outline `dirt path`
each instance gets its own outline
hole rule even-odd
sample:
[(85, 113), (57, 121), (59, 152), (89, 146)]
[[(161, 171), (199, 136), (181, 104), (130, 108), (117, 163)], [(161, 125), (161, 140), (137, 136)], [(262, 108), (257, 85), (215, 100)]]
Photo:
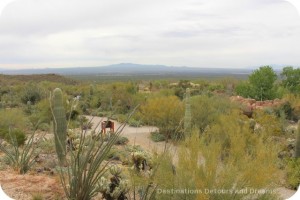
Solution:
[[(150, 138), (150, 133), (155, 131), (159, 128), (152, 126), (132, 127), (128, 125), (126, 125), (123, 130), (121, 134), (121, 136), (126, 136), (129, 140), (129, 144), (134, 145), (139, 145), (145, 149), (145, 150), (150, 151), (150, 152), (154, 150), (159, 152), (163, 152), (164, 149), (166, 144), (165, 142), (153, 142)], [(93, 126), (93, 128), (96, 128), (96, 131), (100, 131), (100, 124), (98, 127), (97, 125), (102, 122), (108, 119), (104, 117), (99, 117), (85, 116), (88, 120), (92, 120)], [(122, 124), (114, 120), (110, 120), (114, 122), (115, 126), (115, 130), (117, 130)], [(169, 143), (168, 142), (167, 147), (168, 147), (174, 151), (176, 148), (175, 146)]]

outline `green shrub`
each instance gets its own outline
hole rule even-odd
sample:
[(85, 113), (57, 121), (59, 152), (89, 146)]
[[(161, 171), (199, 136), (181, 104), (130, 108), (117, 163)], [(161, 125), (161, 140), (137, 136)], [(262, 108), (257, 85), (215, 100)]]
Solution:
[(140, 127), (141, 126), (141, 122), (132, 118), (128, 121), (128, 125), (134, 127)]
[(0, 143), (0, 150), (4, 153), (5, 153), (9, 166), (10, 165), (16, 170), (18, 170), (20, 174), (24, 174), (28, 172), (31, 168), (35, 162), (35, 159), (38, 154), (35, 143), (34, 142), (34, 138), (35, 132), (33, 132), (27, 142), (21, 147), (18, 144), (16, 139), (9, 131), (10, 138), (9, 143), (10, 141), (11, 145), (6, 145), (2, 143)]
[(0, 110), (0, 128), (6, 128), (8, 129), (9, 127), (21, 129), (23, 130), (24, 129), (28, 126), (28, 122), (22, 110), (17, 108), (12, 108), (14, 109), (8, 109)]
[(123, 136), (119, 136), (116, 142), (116, 145), (126, 145), (129, 141), (129, 139), (128, 138)]
[(27, 104), (27, 102), (32, 102), (30, 103), (34, 104), (41, 100), (43, 96), (43, 92), (42, 92), (41, 88), (40, 88), (35, 84), (29, 83), (23, 90), (23, 92), (21, 94), (21, 101), (25, 104)]
[(288, 187), (289, 187), (296, 190), (300, 184), (300, 159), (295, 158), (291, 158), (287, 163), (287, 179)]
[(158, 142), (165, 141), (165, 136), (164, 135), (159, 133), (160, 132), (155, 131), (157, 132), (151, 132), (151, 140), (155, 142)]
[(126, 150), (119, 149), (121, 148), (112, 147), (108, 154), (106, 158), (106, 160), (112, 161), (113, 160), (117, 161), (121, 161), (123, 165), (127, 165), (132, 163), (131, 156), (131, 152), (129, 152), (129, 151), (125, 149)]
[[(0, 138), (2, 138), (6, 140), (7, 142), (11, 143), (11, 137), (16, 138), (17, 144), (19, 146), (24, 145), (25, 142), (27, 137), (26, 138), (26, 134), (22, 131), (17, 129), (14, 129), (10, 131), (9, 129), (2, 128), (1, 130), (0, 128)], [(10, 132), (10, 133), (9, 135), (9, 130)]]

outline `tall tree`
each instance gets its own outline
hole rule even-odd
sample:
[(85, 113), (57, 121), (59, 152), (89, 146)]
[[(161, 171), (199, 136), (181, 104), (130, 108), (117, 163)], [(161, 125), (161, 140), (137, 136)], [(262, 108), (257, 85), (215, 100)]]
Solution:
[(276, 95), (274, 88), (275, 81), (277, 80), (277, 75), (271, 66), (263, 66), (258, 69), (254, 71), (253, 72), (249, 77), (249, 82), (253, 87), (254, 91), (254, 98), (259, 100), (274, 99)]
[(294, 69), (293, 67), (289, 66), (285, 67), (284, 66), (282, 73), (281, 72), (282, 81), (282, 85), (291, 92), (296, 94), (300, 92), (300, 68), (298, 68)]

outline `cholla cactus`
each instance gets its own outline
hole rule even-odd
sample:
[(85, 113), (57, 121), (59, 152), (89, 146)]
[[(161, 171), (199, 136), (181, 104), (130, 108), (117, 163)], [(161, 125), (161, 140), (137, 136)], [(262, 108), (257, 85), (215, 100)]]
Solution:
[(63, 104), (63, 99), (62, 90), (58, 88), (57, 88), (53, 90), (52, 103), (53, 108), (54, 127), (55, 143), (57, 155), (59, 160), (61, 164), (64, 164), (66, 159), (66, 141), (67, 123), (65, 110)]
[(110, 173), (114, 176), (119, 176), (121, 173), (121, 168), (116, 165), (113, 165), (110, 169)]
[(75, 132), (74, 130), (70, 129), (67, 131), (68, 141), (69, 148), (72, 148), (74, 150), (78, 149), (80, 144), (80, 134)]
[(133, 153), (132, 152), (132, 157), (134, 165), (134, 168), (139, 171), (145, 171), (151, 168), (152, 161), (151, 157), (147, 152), (141, 151), (137, 151)]
[(191, 132), (191, 111), (190, 94), (190, 90), (188, 87), (186, 90), (185, 104), (185, 108), (184, 125), (184, 133), (186, 136), (190, 136)]
[(110, 200), (115, 200), (115, 199), (119, 200), (123, 200), (127, 199), (126, 195), (129, 191), (129, 184), (127, 180), (123, 180), (120, 175), (121, 175), (121, 168), (116, 165), (114, 165), (110, 168), (110, 172), (112, 176), (110, 179), (110, 183), (107, 178), (101, 177), (99, 184), (98, 182), (98, 184), (99, 190), (102, 194), (105, 199)]

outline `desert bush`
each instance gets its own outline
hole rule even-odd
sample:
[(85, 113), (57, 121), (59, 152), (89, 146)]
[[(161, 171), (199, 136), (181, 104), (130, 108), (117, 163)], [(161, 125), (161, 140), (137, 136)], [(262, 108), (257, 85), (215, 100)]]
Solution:
[(300, 118), (300, 96), (295, 94), (289, 94), (285, 95), (283, 99), (290, 104), (291, 108), (292, 108), (291, 119), (295, 121), (298, 121)]
[(218, 122), (219, 115), (229, 113), (232, 108), (234, 108), (234, 106), (230, 103), (228, 99), (222, 98), (217, 96), (197, 95), (199, 96), (194, 96), (190, 98), (191, 104), (192, 122), (192, 126), (197, 127), (202, 133), (206, 128), (206, 127), (210, 126)]
[(26, 103), (31, 102), (31, 104), (35, 104), (42, 99), (44, 94), (43, 95), (43, 90), (36, 85), (37, 84), (29, 83), (30, 84), (26, 85), (21, 94), (21, 100), (24, 104), (28, 104)]
[(117, 139), (116, 144), (119, 145), (125, 145), (129, 142), (128, 138), (123, 136), (119, 136)]
[(132, 118), (128, 121), (128, 125), (134, 127), (141, 127), (142, 126), (142, 122), (139, 120), (137, 120), (133, 118)]
[(106, 160), (111, 160), (109, 161), (114, 160), (121, 161), (122, 163), (122, 164), (126, 165), (130, 163), (131, 163), (131, 158), (130, 154), (132, 154), (128, 151), (119, 149), (120, 148), (112, 147), (107, 156)]
[(283, 134), (284, 132), (284, 124), (277, 118), (275, 114), (272, 113), (270, 114), (260, 110), (256, 110), (254, 113), (254, 120), (258, 123), (260, 127), (257, 131), (258, 132), (265, 135), (266, 137), (273, 136), (279, 136)]
[(17, 145), (20, 146), (24, 145), (25, 142), (27, 138), (25, 133), (22, 131), (18, 129), (3, 128), (1, 129), (0, 130), (0, 138), (2, 138), (6, 140), (7, 142), (11, 143), (15, 141), (10, 138), (15, 138)]
[[(232, 112), (231, 116), (221, 115), (218, 123), (212, 126), (200, 137), (196, 131), (180, 145), (178, 153), (178, 162), (173, 164), (170, 156), (165, 159), (157, 172), (156, 181), (160, 190), (177, 191), (182, 189), (200, 191), (199, 193), (195, 192), (191, 193), (186, 192), (180, 193), (156, 193), (157, 199), (203, 199), (226, 200), (232, 199), (236, 200), (241, 199), (276, 199), (274, 189), (279, 172), (276, 165), (277, 155), (277, 150), (276, 146), (270, 142), (265, 142), (263, 138), (252, 133), (249, 127), (239, 122), (239, 115)], [(269, 192), (259, 194), (250, 192), (251, 188), (259, 190), (265, 189)], [(226, 192), (219, 192), (214, 190), (222, 190)], [(255, 169), (255, 174), (252, 170)], [(205, 192), (208, 190), (212, 192)]]
[(2, 128), (6, 128), (8, 129), (9, 127), (13, 128), (17, 128), (23, 130), (27, 127), (28, 123), (28, 122), (22, 110), (18, 108), (13, 108), (15, 109), (10, 109), (0, 110), (0, 127)]
[(164, 135), (159, 133), (160, 132), (155, 131), (157, 132), (151, 132), (151, 136), (150, 134), (151, 138), (151, 140), (155, 142), (158, 142), (165, 141), (165, 136)]
[(288, 187), (295, 190), (299, 187), (300, 183), (300, 159), (298, 158), (289, 158), (287, 162), (287, 181)]
[(148, 99), (146, 103), (140, 107), (140, 111), (143, 122), (149, 125), (154, 125), (158, 127), (161, 134), (165, 135), (166, 139), (176, 138), (180, 132), (179, 126), (183, 118), (184, 113), (184, 109), (183, 104), (177, 97), (173, 96), (168, 96), (166, 97), (161, 97), (150, 99)]

